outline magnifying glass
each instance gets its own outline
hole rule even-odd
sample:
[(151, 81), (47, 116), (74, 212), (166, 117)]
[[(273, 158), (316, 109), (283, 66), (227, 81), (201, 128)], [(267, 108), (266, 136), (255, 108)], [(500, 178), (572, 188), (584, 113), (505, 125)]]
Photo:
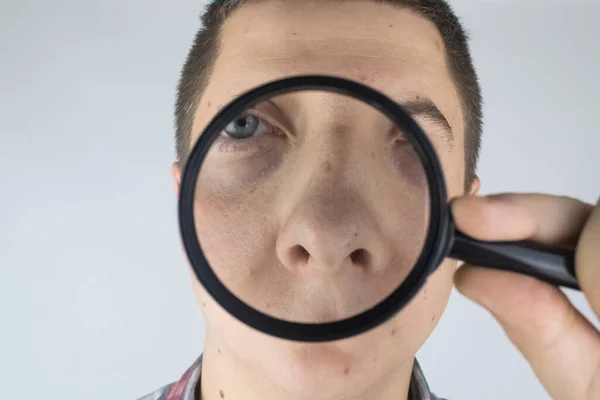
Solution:
[[(574, 270), (574, 252), (529, 242), (486, 242), (473, 239), (457, 230), (452, 220), (442, 168), (431, 140), (403, 107), (381, 93), (357, 82), (331, 76), (299, 76), (271, 82), (245, 93), (223, 108), (202, 133), (189, 155), (182, 177), (179, 207), (179, 220), (184, 246), (195, 275), (208, 292), (225, 310), (244, 323), (269, 335), (301, 342), (319, 342), (343, 339), (372, 329), (392, 317), (410, 302), (445, 258), (449, 257), (472, 264), (529, 275), (557, 286), (579, 289)], [(303, 160), (327, 157), (327, 140), (343, 140), (344, 135), (365, 135), (364, 146), (343, 157), (344, 168), (353, 168), (353, 184), (372, 197), (360, 199), (348, 194), (331, 195), (331, 211), (334, 216), (337, 202), (347, 202), (368, 208), (375, 204), (382, 209), (373, 211), (380, 216), (369, 222), (387, 235), (383, 244), (363, 246), (370, 239), (351, 222), (352, 214), (333, 223), (346, 234), (309, 237), (306, 242), (285, 239), (287, 235), (303, 236), (302, 232), (288, 233), (290, 227), (277, 226), (277, 238), (263, 232), (259, 226), (278, 224), (280, 215), (289, 215), (297, 205), (281, 201), (287, 193), (313, 186), (308, 173), (298, 174), (299, 168), (308, 168)]]

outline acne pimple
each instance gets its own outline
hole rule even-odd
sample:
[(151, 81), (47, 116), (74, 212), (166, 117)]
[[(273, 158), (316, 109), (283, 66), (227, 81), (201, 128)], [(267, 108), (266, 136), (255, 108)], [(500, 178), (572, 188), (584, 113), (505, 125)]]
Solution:
[(222, 399), (226, 398), (225, 397), (225, 395), (222, 389), (221, 391), (220, 389), (219, 394), (221, 398)]
[(349, 375), (350, 369), (351, 368), (347, 367), (344, 369), (344, 375)]

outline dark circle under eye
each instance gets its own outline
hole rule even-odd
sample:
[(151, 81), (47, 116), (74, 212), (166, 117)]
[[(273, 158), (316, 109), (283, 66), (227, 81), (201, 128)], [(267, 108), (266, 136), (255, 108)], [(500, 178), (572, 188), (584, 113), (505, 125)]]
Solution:
[(258, 117), (249, 114), (245, 114), (238, 117), (226, 126), (224, 130), (226, 134), (230, 137), (234, 139), (246, 139), (257, 135), (261, 125), (261, 121)]

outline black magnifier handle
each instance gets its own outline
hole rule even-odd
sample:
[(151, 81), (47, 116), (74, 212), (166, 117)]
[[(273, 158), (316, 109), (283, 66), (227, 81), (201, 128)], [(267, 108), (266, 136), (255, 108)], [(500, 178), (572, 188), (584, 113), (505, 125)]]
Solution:
[(468, 236), (455, 228), (454, 241), (449, 256), (473, 265), (515, 272), (530, 276), (557, 286), (580, 290), (575, 274), (575, 267), (574, 252), (527, 241), (507, 242), (494, 242), (480, 241)]

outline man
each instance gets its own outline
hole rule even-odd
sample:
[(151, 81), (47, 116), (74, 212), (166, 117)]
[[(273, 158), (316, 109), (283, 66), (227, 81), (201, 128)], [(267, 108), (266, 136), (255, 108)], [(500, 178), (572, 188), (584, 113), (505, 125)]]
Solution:
[[(539, 241), (574, 245), (593, 208), (570, 199), (541, 196), (503, 196), (484, 199), (475, 197), (480, 186), (475, 171), (481, 132), (481, 97), (464, 32), (448, 4), (442, 0), (340, 0), (226, 0), (213, 3), (208, 8), (182, 74), (177, 105), (177, 147), (180, 161), (173, 166), (174, 181), (179, 189), (181, 171), (190, 148), (219, 108), (247, 90), (282, 77), (309, 74), (340, 76), (368, 84), (402, 104), (426, 104), (429, 111), (413, 113), (434, 144), (442, 162), (450, 198), (468, 195), (454, 204), (455, 217), (461, 229), (478, 238), (492, 240), (533, 238)], [(315, 344), (284, 341), (256, 332), (233, 318), (217, 305), (194, 278), (195, 292), (206, 319), (207, 333), (203, 357), (177, 382), (144, 399), (179, 400), (284, 400), (435, 399), (414, 356), (441, 316), (454, 283), (456, 261), (446, 259), (414, 300), (391, 320), (364, 334), (343, 341)], [(347, 168), (346, 155), (368, 144), (364, 135), (347, 135), (340, 141), (323, 129), (321, 135), (306, 139), (328, 150), (299, 158), (300, 168), (294, 168), (297, 191), (281, 183), (275, 195), (244, 209), (244, 223), (252, 227), (252, 234), (235, 240), (251, 240), (259, 254), (287, 267), (298, 262), (318, 264), (353, 263), (351, 253), (358, 248), (372, 259), (394, 258), (394, 236), (381, 227), (378, 210), (391, 210), (382, 206), (364, 207), (366, 200), (377, 201), (360, 183), (356, 169)], [(494, 313), (517, 346), (527, 355), (543, 383), (555, 398), (589, 398), (600, 389), (592, 384), (600, 357), (600, 337), (554, 288), (529, 278), (506, 273), (464, 267), (455, 275), (458, 288)], [(584, 232), (578, 259), (579, 277), (600, 312), (600, 302), (593, 286), (598, 280), (592, 267), (600, 258), (590, 243), (598, 238), (598, 211)], [(251, 260), (254, 254), (236, 254), (226, 234), (235, 228), (235, 221), (215, 212), (208, 217), (220, 218), (222, 239), (216, 247), (225, 258)], [(321, 103), (318, 115), (333, 118), (343, 104)], [(290, 250), (302, 248), (302, 259), (289, 257)], [(439, 139), (451, 135), (452, 143)], [(341, 196), (352, 201), (335, 201)], [(282, 212), (282, 202), (289, 206)], [(563, 366), (555, 364), (565, 358)]]

